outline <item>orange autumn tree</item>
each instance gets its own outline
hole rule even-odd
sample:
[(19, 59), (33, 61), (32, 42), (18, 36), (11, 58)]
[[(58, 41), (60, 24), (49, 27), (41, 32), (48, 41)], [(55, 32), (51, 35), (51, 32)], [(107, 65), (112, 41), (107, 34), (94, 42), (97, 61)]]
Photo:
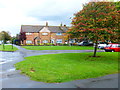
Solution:
[(120, 12), (116, 7), (114, 2), (96, 1), (98, 2), (90, 2), (84, 5), (82, 10), (76, 13), (73, 19), (72, 20), (72, 24), (71, 22), (72, 26), (71, 29), (68, 30), (68, 32), (69, 34), (74, 36), (75, 38), (75, 36), (86, 39), (87, 40), (92, 40), (95, 44), (93, 57), (97, 57), (96, 56), (98, 41), (108, 41), (117, 40), (118, 36), (119, 23), (120, 23), (118, 19), (120, 16)]

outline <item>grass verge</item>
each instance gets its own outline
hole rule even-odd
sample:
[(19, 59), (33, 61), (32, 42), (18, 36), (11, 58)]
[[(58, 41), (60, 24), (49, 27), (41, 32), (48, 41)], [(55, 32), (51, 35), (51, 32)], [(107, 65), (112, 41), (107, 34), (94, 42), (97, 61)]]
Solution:
[(13, 48), (12, 50), (12, 45), (5, 45), (5, 47), (4, 45), (5, 49), (3, 49), (3, 45), (0, 45), (0, 51), (14, 51), (18, 50), (18, 48), (14, 47)]
[(109, 74), (118, 73), (118, 53), (114, 52), (98, 52), (100, 53), (96, 53), (101, 57), (89, 57), (94, 53), (72, 53), (54, 54), (44, 55), (34, 56), (26, 57), (25, 60), (16, 64), (15, 65), (16, 68), (22, 71), (20, 72), (27, 75), (32, 79), (30, 80), (32, 80), (44, 82), (53, 83), (59, 83), (64, 82), (81, 79), (94, 78), (105, 75)]
[(95, 48), (92, 46), (21, 46), (24, 48), (30, 50), (93, 50)]

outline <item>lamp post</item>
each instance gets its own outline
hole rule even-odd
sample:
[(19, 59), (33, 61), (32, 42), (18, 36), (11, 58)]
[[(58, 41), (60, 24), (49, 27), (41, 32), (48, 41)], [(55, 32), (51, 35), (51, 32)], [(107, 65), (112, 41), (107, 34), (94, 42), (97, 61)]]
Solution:
[(3, 40), (2, 44), (3, 42), (3, 49), (5, 49), (4, 42), (5, 37), (4, 39), (4, 33), (2, 33)]
[(13, 40), (15, 39), (12, 39), (12, 50), (13, 48)]

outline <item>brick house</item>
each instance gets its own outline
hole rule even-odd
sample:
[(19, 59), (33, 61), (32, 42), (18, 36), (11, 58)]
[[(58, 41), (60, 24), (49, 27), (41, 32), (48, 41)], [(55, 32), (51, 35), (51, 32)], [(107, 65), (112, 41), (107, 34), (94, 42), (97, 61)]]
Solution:
[(22, 41), (21, 40), (21, 44), (25, 44), (23, 45), (30, 44), (36, 44), (34, 45), (45, 43), (52, 43), (54, 44), (61, 43), (63, 44), (68, 41), (65, 40), (66, 32), (68, 29), (69, 28), (64, 25), (63, 27), (62, 24), (59, 26), (48, 26), (48, 25), (47, 21), (45, 26), (37, 25), (21, 25), (21, 29), (20, 33), (24, 32), (25, 34), (26, 39)]

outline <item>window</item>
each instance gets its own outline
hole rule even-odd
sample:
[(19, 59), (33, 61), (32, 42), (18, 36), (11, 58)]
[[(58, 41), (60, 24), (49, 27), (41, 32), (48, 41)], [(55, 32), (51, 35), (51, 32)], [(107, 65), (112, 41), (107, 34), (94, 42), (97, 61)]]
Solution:
[(54, 39), (51, 39), (51, 43), (54, 43)]
[(40, 42), (38, 39), (37, 41), (38, 45)]
[(25, 42), (28, 44), (32, 43), (32, 41), (28, 40)]
[(42, 35), (48, 35), (48, 33), (42, 33)]
[(56, 43), (62, 43), (62, 39), (57, 39)]
[(48, 43), (48, 40), (43, 40), (42, 42), (44, 43)]
[(32, 35), (32, 33), (26, 33), (26, 35)]
[(113, 49), (114, 48), (118, 47), (117, 43), (116, 45), (112, 45)]
[(117, 46), (120, 47), (120, 45)]
[(62, 35), (62, 33), (56, 33), (56, 35)]

